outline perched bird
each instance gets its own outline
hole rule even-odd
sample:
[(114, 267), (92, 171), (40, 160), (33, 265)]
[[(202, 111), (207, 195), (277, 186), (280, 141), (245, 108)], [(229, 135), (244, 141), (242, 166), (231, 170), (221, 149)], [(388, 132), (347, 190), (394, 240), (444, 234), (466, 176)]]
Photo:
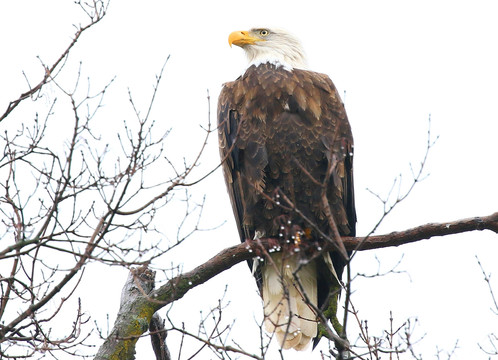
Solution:
[[(343, 103), (330, 78), (326, 75), (308, 70), (304, 52), (299, 41), (286, 31), (278, 29), (256, 28), (247, 31), (235, 31), (229, 35), (229, 44), (241, 47), (248, 57), (249, 67), (236, 81), (225, 83), (219, 96), (218, 109), (219, 144), (225, 179), (242, 242), (265, 238), (276, 239), (276, 251), (271, 251), (262, 261), (250, 260), (249, 264), (255, 276), (263, 299), (266, 330), (275, 333), (282, 348), (306, 349), (312, 339), (319, 340), (317, 310), (329, 311), (334, 300), (336, 306), (341, 276), (348, 257), (338, 235), (354, 236), (356, 220), (353, 185), (353, 138)], [(324, 240), (334, 242), (336, 250), (329, 253), (320, 250)]]

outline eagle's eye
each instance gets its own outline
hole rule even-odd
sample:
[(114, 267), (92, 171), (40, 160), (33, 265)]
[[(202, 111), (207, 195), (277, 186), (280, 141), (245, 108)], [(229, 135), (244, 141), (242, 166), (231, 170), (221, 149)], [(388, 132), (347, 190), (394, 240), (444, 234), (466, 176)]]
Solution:
[(261, 29), (263, 30), (260, 30), (260, 35), (264, 37), (268, 35), (269, 33), (269, 31), (265, 29)]

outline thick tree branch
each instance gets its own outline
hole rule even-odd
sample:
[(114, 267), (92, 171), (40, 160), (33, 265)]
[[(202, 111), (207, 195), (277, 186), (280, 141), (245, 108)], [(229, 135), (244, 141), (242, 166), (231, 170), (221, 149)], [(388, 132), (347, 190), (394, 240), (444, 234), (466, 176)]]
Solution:
[(127, 359), (134, 359), (136, 341), (147, 330), (153, 314), (149, 312), (145, 313), (149, 307), (141, 306), (144, 294), (148, 293), (153, 289), (155, 273), (144, 266), (137, 269), (133, 269), (130, 273), (124, 287), (123, 287), (119, 312), (112, 331), (102, 346), (100, 347), (95, 359), (118, 359), (122, 360)]
[(355, 237), (344, 237), (342, 238), (346, 248), (349, 250), (353, 250), (357, 247), (361, 250), (377, 249), (386, 247), (397, 246), (422, 240), (429, 239), (436, 236), (443, 236), (460, 233), (478, 230), (490, 230), (498, 234), (498, 211), (488, 216), (468, 218), (450, 222), (438, 223), (430, 223), (402, 231), (398, 231), (383, 235), (371, 236), (367, 238)]
[[(275, 239), (263, 239), (258, 242), (243, 243), (223, 250), (211, 259), (191, 271), (173, 278), (156, 290), (148, 291), (144, 289), (126, 305), (126, 318), (131, 322), (125, 323), (119, 315), (113, 330), (111, 334), (99, 351), (96, 359), (104, 358), (103, 348), (106, 347), (105, 355), (114, 354), (126, 348), (126, 353), (120, 352), (120, 359), (133, 359), (135, 343), (138, 337), (145, 333), (154, 313), (164, 306), (181, 298), (191, 289), (205, 282), (242, 261), (252, 258), (258, 253), (262, 246), (267, 249), (275, 245)], [(394, 232), (384, 235), (371, 236), (367, 238), (359, 237), (343, 237), (343, 241), (347, 250), (368, 250), (401, 245), (435, 237), (477, 230), (490, 230), (498, 234), (498, 212), (488, 216), (463, 219), (451, 222), (427, 224), (403, 231)], [(323, 251), (331, 250), (332, 244), (324, 244)], [(124, 314), (121, 308), (119, 314)]]

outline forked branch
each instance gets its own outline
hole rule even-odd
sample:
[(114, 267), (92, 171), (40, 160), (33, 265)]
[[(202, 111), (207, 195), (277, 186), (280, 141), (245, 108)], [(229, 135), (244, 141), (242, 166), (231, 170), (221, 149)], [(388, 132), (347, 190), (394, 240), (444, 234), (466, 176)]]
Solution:
[[(133, 305), (129, 307), (130, 311), (129, 316), (140, 324), (149, 324), (154, 313), (163, 307), (181, 298), (190, 290), (214, 277), (238, 263), (256, 256), (262, 252), (261, 246), (268, 249), (275, 245), (275, 239), (262, 239), (257, 242), (246, 242), (223, 250), (208, 261), (189, 272), (176, 276), (159, 288), (149, 292), (145, 292), (135, 300)], [(361, 243), (360, 251), (401, 245), (435, 237), (478, 230), (490, 230), (498, 234), (498, 212), (487, 216), (470, 218), (442, 223), (432, 223), (423, 225), (403, 231), (394, 232), (384, 235), (370, 236), (366, 238), (362, 237), (342, 237), (343, 243), (347, 250), (354, 250)], [(133, 329), (133, 333), (127, 334), (127, 328), (117, 328), (118, 322), (112, 332), (120, 334), (119, 338), (109, 339), (105, 342), (115, 344), (114, 350), (122, 349), (123, 342), (141, 335), (147, 331), (146, 326), (137, 332), (137, 327), (127, 326)], [(323, 244), (324, 250), (332, 250), (332, 243)], [(113, 354), (112, 349), (104, 355), (108, 356)]]

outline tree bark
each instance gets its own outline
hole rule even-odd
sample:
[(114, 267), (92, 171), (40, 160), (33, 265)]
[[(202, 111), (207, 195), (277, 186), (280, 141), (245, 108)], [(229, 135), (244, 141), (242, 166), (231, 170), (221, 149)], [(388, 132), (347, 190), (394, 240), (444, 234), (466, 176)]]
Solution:
[(152, 311), (146, 294), (150, 293), (154, 286), (155, 273), (151, 271), (145, 266), (136, 269), (132, 269), (123, 288), (122, 293), (119, 311), (111, 333), (100, 348), (95, 358), (101, 360), (107, 359), (113, 360), (135, 359), (135, 343), (141, 335), (148, 330), (149, 324), (155, 311)]
[(157, 360), (171, 360), (171, 356), (167, 347), (166, 341), (167, 333), (164, 327), (164, 322), (156, 312), (153, 316), (149, 326), (149, 330), (151, 338), (151, 343)]

